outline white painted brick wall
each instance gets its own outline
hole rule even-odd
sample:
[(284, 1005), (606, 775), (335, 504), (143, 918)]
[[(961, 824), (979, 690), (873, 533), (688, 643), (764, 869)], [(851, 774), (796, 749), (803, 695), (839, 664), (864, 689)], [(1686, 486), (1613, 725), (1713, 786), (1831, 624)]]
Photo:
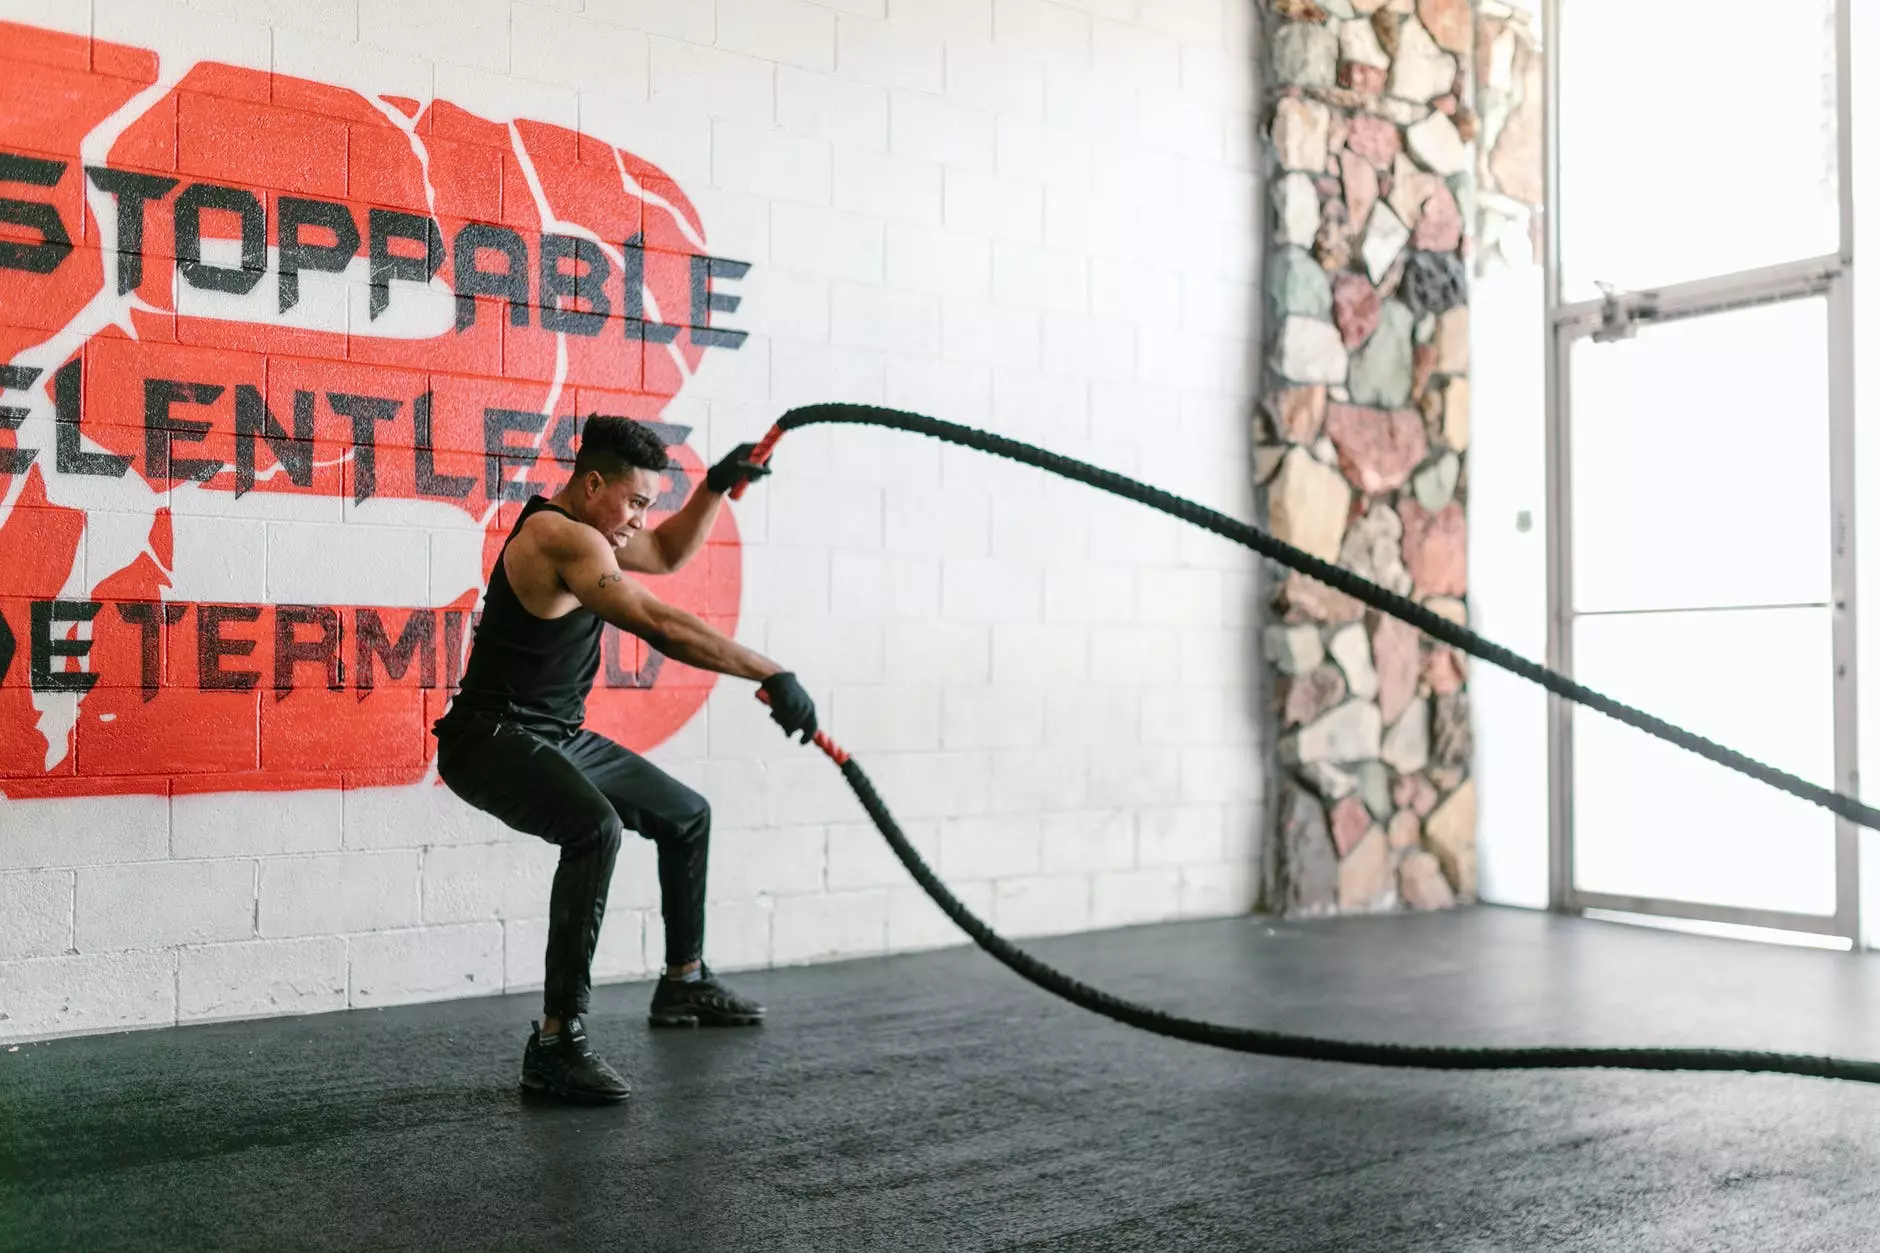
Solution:
[(1136, 814), (1127, 810), (1085, 810), (1047, 814), (1042, 821), (1041, 869), (1048, 874), (1057, 875), (1132, 868), (1136, 860)]
[(938, 871), (947, 878), (960, 880), (987, 879), (1036, 873), (1040, 863), (1041, 832), (1036, 820), (1012, 815), (942, 820), (940, 828)]
[(725, 49), (778, 63), (827, 73), (834, 71), (836, 16), (826, 8), (796, 0), (717, 0), (717, 45)]
[(861, 214), (802, 205), (778, 203), (772, 206), (772, 250), (777, 255), (790, 257), (792, 265), (814, 274), (860, 281), (880, 280), (883, 268), (883, 222)]
[(644, 33), (616, 25), (532, 5), (515, 5), (511, 15), (511, 72), (517, 76), (573, 88), (602, 82), (616, 95), (641, 98), (647, 94), (648, 38)]
[(249, 858), (141, 863), (82, 868), (77, 873), (73, 921), (74, 947), (82, 953), (242, 939), (254, 937), (257, 863)]
[(467, 805), (446, 789), (435, 785), (404, 788), (362, 787), (341, 792), (343, 846), (348, 849), (414, 848), (429, 844), (474, 843), (487, 841), (508, 830), (498, 820)]
[(781, 897), (774, 901), (771, 938), (772, 960), (780, 965), (843, 956), (876, 955), (886, 950), (889, 895), (885, 890), (833, 891), (816, 896)]
[(1124, 871), (1100, 872), (1092, 876), (1092, 924), (1101, 928), (1163, 921), (1179, 916), (1181, 872), (1179, 868), (1150, 868)]
[[(578, 129), (660, 165), (698, 209), (711, 253), (750, 262), (737, 311), (713, 317), (751, 335), (737, 352), (712, 351), (666, 411), (707, 461), (762, 433), (784, 406), (823, 399), (886, 403), (997, 431), (1145, 478), (1246, 517), (1259, 214), (1250, 23), (1243, 0), (615, 0), (0, 0), (0, 17), (142, 44), (174, 64), (200, 58)], [(855, 749), (917, 848), (971, 909), (1018, 936), (1241, 912), (1252, 906), (1265, 809), (1253, 565), (1243, 551), (1077, 485), (901, 433), (798, 431), (781, 446), (776, 476), (735, 507), (744, 544), (739, 638), (799, 671), (833, 735)], [(208, 779), (134, 794), (83, 797), (73, 788), (0, 802), (0, 1038), (19, 1038), (539, 989), (556, 849), (468, 807), (434, 781), (386, 788), (365, 775), (286, 792), (210, 792)], [(711, 799), (715, 818), (707, 955), (724, 970), (961, 944), (963, 937), (911, 881), (828, 762), (781, 737), (743, 683), (724, 682), (694, 719), (649, 756)], [(483, 539), (431, 504), (182, 489), (170, 494), (174, 598), (427, 606), (449, 602), (482, 567)], [(621, 851), (594, 968), (601, 982), (648, 977), (664, 956), (655, 846), (631, 833)], [(98, 512), (79, 561), (101, 570), (148, 531), (147, 516)], [(70, 724), (73, 698), (47, 695), (50, 728)]]
[(795, 136), (781, 130), (760, 128), (722, 119), (713, 124), (712, 181), (717, 188), (765, 198), (826, 205), (831, 201), (831, 148), (826, 141)]
[(283, 1014), (309, 1014), (348, 1007), (348, 944), (346, 938), (325, 936), (280, 940), (251, 940), (215, 944), (187, 945), (178, 950), (177, 1007), (178, 1021), (204, 1021)]
[(943, 165), (922, 158), (844, 146), (836, 150), (834, 158), (833, 189), (835, 207), (889, 220), (902, 220), (939, 226), (943, 211)]
[(32, 871), (0, 874), (0, 961), (62, 955), (72, 948), (73, 871)]
[(888, 16), (895, 23), (930, 31), (949, 38), (949, 50), (958, 39), (982, 39), (990, 36), (992, 7), (991, 0), (887, 0)]
[(932, 355), (938, 352), (940, 337), (939, 299), (925, 293), (901, 291), (886, 287), (837, 281), (832, 286), (831, 340), (838, 345)]
[[(730, 969), (768, 965), (772, 959), (772, 924), (773, 902), (760, 898), (753, 901), (707, 904), (706, 939), (716, 968)], [(657, 961), (663, 961), (663, 941), (652, 938), (653, 933), (649, 930), (648, 949), (649, 969), (657, 969)]]
[(832, 75), (811, 73), (788, 66), (779, 66), (776, 78), (775, 121), (789, 131), (842, 144), (845, 150), (881, 150), (888, 145), (888, 90), (879, 86), (841, 79)]
[(413, 851), (353, 852), (317, 856), (270, 858), (261, 863), (258, 899), (259, 935), (270, 938), (343, 933), (395, 927), (416, 927), (421, 920), (420, 878), (421, 854)]
[(0, 802), (0, 870), (51, 867), (89, 866), (160, 859), (169, 855), (170, 811), (164, 798), (138, 795), (91, 798), (40, 798)]
[(837, 24), (837, 74), (844, 78), (885, 87), (937, 92), (942, 88), (943, 44), (937, 35), (918, 28), (856, 15), (841, 15)]
[(844, 746), (855, 753), (932, 751), (941, 745), (941, 690), (936, 687), (896, 686), (837, 688), (828, 713), (832, 725), (841, 726)]
[(500, 922), (482, 922), (374, 932), (353, 937), (349, 944), (351, 1005), (360, 1008), (495, 993), (503, 988), (503, 931)]
[(1034, 120), (1042, 118), (1044, 105), (1044, 66), (1041, 60), (1021, 49), (968, 38), (949, 40), (946, 54), (945, 93), (950, 99), (1005, 117)]
[[(887, 626), (886, 650), (889, 673), (898, 680), (937, 685), (985, 683), (992, 677), (991, 660), (995, 641), (1003, 639), (1003, 628), (979, 623), (911, 620), (890, 622)], [(1012, 676), (1013, 680), (1037, 679), (1035, 670)]]
[(667, 38), (653, 37), (650, 41), (650, 101), (679, 111), (713, 117), (733, 118), (764, 125), (774, 120), (776, 104), (776, 66), (770, 62)]
[(704, 45), (712, 44), (715, 33), (715, 7), (692, 0), (585, 0), (585, 11), (590, 17), (652, 34)]
[(307, 853), (337, 851), (343, 845), (342, 792), (333, 788), (273, 793), (265, 806), (257, 806), (252, 795), (230, 792), (173, 795), (170, 807), (172, 852), (178, 858), (249, 857), (267, 853)]
[(886, 282), (898, 288), (926, 291), (947, 296), (968, 296), (984, 294), (990, 291), (991, 257), (990, 240), (956, 236), (941, 230), (891, 221), (886, 228)]
[(815, 895), (823, 891), (827, 828), (817, 825), (717, 830), (712, 833), (711, 867), (708, 880), (708, 900), (714, 902), (741, 902), (769, 896)]
[(68, 955), (0, 962), (0, 1039), (36, 1038), (172, 1024), (177, 1021), (176, 949)]
[(1058, 934), (1089, 929), (1091, 916), (1091, 880), (1085, 875), (1046, 876), (1036, 875), (1000, 879), (994, 885), (992, 924), (1002, 933), (1015, 936)]

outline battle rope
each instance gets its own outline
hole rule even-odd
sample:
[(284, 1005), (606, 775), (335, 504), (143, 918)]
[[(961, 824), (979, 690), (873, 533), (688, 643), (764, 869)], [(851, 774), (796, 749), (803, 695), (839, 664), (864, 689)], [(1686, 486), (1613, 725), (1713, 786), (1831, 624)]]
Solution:
[[(1105, 993), (1052, 968), (998, 935), (952, 894), (913, 848), (859, 764), (826, 733), (819, 730), (813, 742), (833, 760), (903, 865), (940, 908), (985, 951), (1025, 979), (1073, 1004), (1130, 1026), (1178, 1039), (1261, 1055), (1421, 1069), (1544, 1069), (1601, 1067), (1646, 1070), (1767, 1072), (1880, 1083), (1880, 1063), (1821, 1056), (1721, 1049), (1552, 1047), (1463, 1048), (1342, 1041), (1202, 1021), (1173, 1015)], [(1517, 655), (1415, 603), (1235, 519), (1127, 477), (990, 433), (900, 410), (850, 404), (820, 404), (793, 409), (781, 417), (757, 447), (752, 459), (764, 464), (788, 430), (819, 423), (870, 425), (914, 432), (1034, 466), (1144, 504), (1226, 537), (1414, 626), (1452, 646), (1544, 686), (1547, 690), (1816, 804), (1864, 826), (1880, 830), (1880, 811), (1765, 765), (1579, 685), (1566, 677)], [(744, 482), (730, 493), (741, 498)]]

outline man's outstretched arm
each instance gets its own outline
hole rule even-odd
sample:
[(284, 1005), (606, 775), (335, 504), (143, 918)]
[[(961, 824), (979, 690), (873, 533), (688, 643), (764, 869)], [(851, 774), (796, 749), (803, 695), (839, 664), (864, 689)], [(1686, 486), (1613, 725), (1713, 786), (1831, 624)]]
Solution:
[(729, 638), (692, 613), (663, 602), (625, 574), (605, 538), (590, 528), (559, 527), (549, 554), (564, 585), (589, 609), (606, 621), (646, 641), (671, 659), (702, 669), (761, 682), (783, 667)]
[(817, 726), (815, 706), (794, 675), (772, 660), (736, 642), (695, 615), (665, 603), (625, 575), (605, 539), (591, 528), (570, 526), (557, 530), (548, 552), (564, 585), (573, 591), (582, 604), (604, 620), (648, 642), (662, 654), (689, 666), (759, 682), (769, 699), (771, 716), (789, 736), (801, 732), (804, 743), (814, 736)]

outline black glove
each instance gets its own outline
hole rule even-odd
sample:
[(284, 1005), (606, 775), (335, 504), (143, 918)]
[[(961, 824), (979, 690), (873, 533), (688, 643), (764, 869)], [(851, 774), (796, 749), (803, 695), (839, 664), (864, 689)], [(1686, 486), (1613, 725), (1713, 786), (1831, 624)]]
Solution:
[(753, 443), (746, 443), (738, 446), (709, 470), (706, 475), (705, 486), (710, 491), (721, 494), (729, 492), (739, 484), (769, 475), (771, 471), (767, 466), (756, 463), (750, 459), (757, 446)]
[(808, 743), (813, 739), (817, 729), (816, 711), (812, 700), (793, 674), (787, 671), (775, 674), (762, 682), (761, 689), (768, 698), (771, 717), (783, 730), (787, 737), (801, 732), (801, 742)]

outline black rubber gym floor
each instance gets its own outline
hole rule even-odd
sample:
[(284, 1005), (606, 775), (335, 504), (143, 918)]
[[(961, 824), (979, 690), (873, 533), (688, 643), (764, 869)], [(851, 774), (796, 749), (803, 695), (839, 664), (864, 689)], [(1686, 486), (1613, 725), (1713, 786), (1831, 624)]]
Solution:
[[(646, 984), (602, 987), (588, 1021), (596, 1044), (636, 1086), (627, 1105), (594, 1110), (522, 1102), (514, 1081), (535, 995), (64, 1040), (0, 1049), (0, 1249), (1288, 1250), (1484, 1253), (1489, 1250), (1871, 1250), (1880, 1247), (1880, 1088), (1787, 1077), (1596, 1072), (1430, 1073), (1259, 1059), (1156, 1038), (1062, 1006), (971, 949), (730, 976), (770, 1005), (771, 1023), (757, 1031), (655, 1033), (643, 1026)], [(1101, 986), (1175, 1011), (1303, 1031), (1429, 1043), (1693, 1044), (1880, 1056), (1880, 959), (1758, 946), (1501, 909), (1279, 924), (1258, 918), (1151, 927), (1032, 942), (1040, 955)]]

